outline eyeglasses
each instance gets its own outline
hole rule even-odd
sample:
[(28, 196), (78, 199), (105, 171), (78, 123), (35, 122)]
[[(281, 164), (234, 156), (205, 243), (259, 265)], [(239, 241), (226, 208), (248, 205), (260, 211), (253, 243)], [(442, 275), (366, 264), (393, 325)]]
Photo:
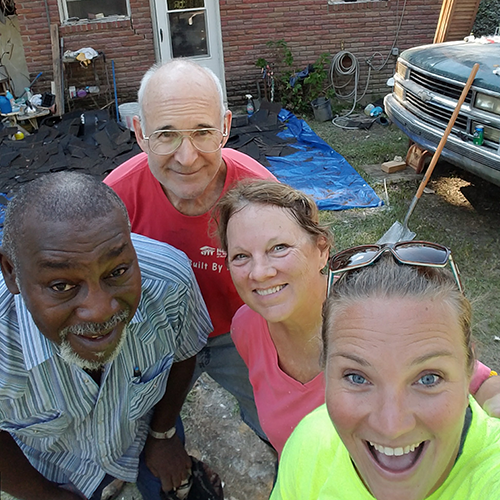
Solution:
[(330, 259), (329, 266), (328, 293), (333, 285), (334, 279), (336, 275), (371, 265), (377, 261), (386, 251), (390, 251), (397, 262), (406, 265), (428, 267), (443, 268), (449, 263), (458, 286), (459, 290), (463, 293), (463, 288), (458, 267), (453, 260), (450, 249), (439, 244), (423, 241), (408, 241), (381, 245), (377, 244), (357, 246), (343, 251), (336, 254)]
[(149, 142), (149, 149), (156, 154), (161, 155), (168, 155), (174, 153), (180, 146), (185, 138), (188, 137), (195, 148), (199, 151), (205, 153), (212, 153), (218, 151), (222, 146), (223, 138), (227, 137), (227, 133), (214, 128), (200, 128), (202, 129), (182, 130), (158, 130), (154, 132), (149, 136), (143, 138)]

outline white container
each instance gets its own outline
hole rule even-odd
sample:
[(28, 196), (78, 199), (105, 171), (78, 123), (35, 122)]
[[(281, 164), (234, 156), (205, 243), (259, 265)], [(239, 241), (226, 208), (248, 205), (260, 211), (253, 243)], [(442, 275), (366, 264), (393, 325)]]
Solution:
[(140, 103), (134, 102), (130, 103), (125, 103), (118, 106), (121, 123), (129, 129), (134, 131), (133, 122), (133, 116), (139, 116), (140, 109), (139, 104)]

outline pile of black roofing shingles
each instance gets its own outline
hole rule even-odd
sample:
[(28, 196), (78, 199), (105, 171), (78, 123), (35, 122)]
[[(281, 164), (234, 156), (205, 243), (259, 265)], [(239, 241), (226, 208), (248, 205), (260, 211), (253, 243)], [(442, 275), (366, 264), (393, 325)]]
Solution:
[(97, 176), (102, 179), (113, 169), (141, 151), (132, 133), (112, 120), (108, 120), (107, 112), (84, 112), (85, 124), (82, 124), (81, 113), (66, 115), (59, 121), (50, 125), (41, 125), (39, 130), (21, 140), (15, 141), (11, 138), (18, 128), (8, 127), (0, 130), (0, 240), (1, 237), (5, 207), (9, 199), (13, 196), (20, 185), (46, 173), (67, 170), (79, 171)]
[(295, 153), (297, 150), (291, 146), (296, 140), (292, 138), (283, 139), (276, 135), (287, 126), (278, 119), (278, 114), (281, 108), (279, 104), (263, 102), (259, 110), (249, 118), (245, 116), (234, 116), (229, 140), (226, 146), (240, 151), (252, 157), (268, 168), (270, 165), (265, 156), (286, 156)]
[(86, 123), (82, 125), (81, 116), (64, 116), (62, 120), (52, 125), (41, 125), (39, 130), (19, 141), (10, 139), (17, 129), (7, 128), (0, 130), (0, 193), (14, 194), (19, 185), (46, 173), (64, 170), (75, 170), (95, 175), (102, 178), (113, 169), (140, 151), (133, 135), (128, 129), (123, 129), (115, 121), (107, 119), (101, 112), (86, 112)]
[[(114, 168), (141, 151), (136, 142), (135, 137), (128, 129), (124, 129), (101, 112), (85, 112), (85, 124), (82, 126), (80, 114), (65, 115), (62, 120), (52, 125), (41, 125), (39, 130), (19, 141), (15, 141), (11, 139), (17, 128), (5, 128), (0, 131), (0, 234), (3, 221), (3, 211), (8, 199), (2, 193), (10, 199), (20, 185), (46, 173), (64, 170), (75, 170), (95, 175), (102, 179)], [(235, 117), (227, 146), (244, 152), (264, 165), (269, 166), (266, 156), (286, 156), (297, 151), (289, 145), (296, 139), (281, 139), (277, 134), (286, 126), (278, 120), (279, 105), (265, 103), (248, 121), (246, 117)]]

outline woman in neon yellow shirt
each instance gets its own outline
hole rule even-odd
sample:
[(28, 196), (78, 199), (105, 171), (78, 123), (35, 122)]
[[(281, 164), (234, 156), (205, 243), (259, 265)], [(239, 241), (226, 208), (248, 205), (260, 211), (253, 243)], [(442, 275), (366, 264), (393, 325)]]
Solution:
[(462, 293), (457, 269), (453, 266), (455, 278), (444, 267), (452, 257), (445, 247), (430, 243), (408, 242), (389, 247), (365, 246), (344, 251), (332, 258), (330, 268), (341, 277), (332, 289), (324, 311), (323, 331), (326, 390), (326, 404), (307, 416), (298, 426), (285, 446), (280, 464), (278, 480), (270, 500), (458, 500), (500, 500), (500, 421), (489, 417), (467, 394), (474, 362), (470, 330), (470, 304)]
[[(218, 225), (218, 236), (223, 250), (227, 252), (227, 264), (237, 291), (245, 304), (237, 312), (232, 320), (231, 333), (236, 348), (248, 367), (260, 423), (269, 440), (280, 455), (287, 439), (303, 417), (325, 402), (325, 379), (320, 361), (321, 349), (321, 311), (327, 288), (327, 276), (323, 272), (329, 257), (332, 241), (329, 229), (320, 223), (318, 210), (313, 198), (287, 185), (269, 181), (252, 181), (239, 184), (224, 195), (219, 202), (215, 214)], [(500, 377), (489, 377), (490, 369), (478, 362), (470, 389), (478, 401), (494, 411), (494, 402), (500, 400)]]

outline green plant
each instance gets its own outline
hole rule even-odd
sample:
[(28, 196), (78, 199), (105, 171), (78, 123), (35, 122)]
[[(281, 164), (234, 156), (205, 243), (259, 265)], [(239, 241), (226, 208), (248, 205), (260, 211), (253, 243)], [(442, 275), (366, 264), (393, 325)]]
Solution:
[(266, 77), (265, 86), (274, 90), (274, 99), (281, 101), (283, 106), (297, 114), (311, 114), (310, 101), (322, 96), (330, 98), (336, 94), (328, 84), (329, 53), (322, 53), (312, 65), (308, 66), (309, 72), (303, 79), (295, 77), (301, 70), (296, 68), (292, 51), (285, 40), (281, 39), (276, 41), (270, 41), (266, 43), (270, 53), (268, 58), (259, 58), (255, 63), (257, 67), (261, 68)]
[(322, 53), (318, 58), (313, 65), (314, 71), (310, 72), (304, 80), (304, 86), (307, 93), (307, 98), (311, 101), (323, 96), (329, 98), (333, 98), (335, 95), (333, 88), (328, 81), (329, 73), (328, 73), (330, 54), (326, 53)]
[(472, 31), (475, 36), (492, 35), (495, 33), (495, 29), (500, 26), (500, 0), (482, 0), (479, 6), (474, 25)]

